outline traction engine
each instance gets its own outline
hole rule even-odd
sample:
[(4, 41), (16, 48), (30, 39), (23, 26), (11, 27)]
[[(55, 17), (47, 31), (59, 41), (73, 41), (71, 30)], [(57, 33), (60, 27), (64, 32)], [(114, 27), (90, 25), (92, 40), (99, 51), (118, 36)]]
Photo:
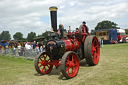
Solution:
[(60, 37), (57, 32), (57, 7), (50, 7), (51, 21), (51, 25), (53, 29), (54, 32), (51, 35), (52, 38), (47, 41), (45, 47), (46, 51), (39, 54), (38, 55), (35, 59), (35, 68), (38, 73), (41, 74), (41, 75), (50, 73), (54, 65), (57, 69), (60, 66), (61, 71), (64, 77), (68, 78), (72, 78), (76, 76), (78, 72), (79, 68), (79, 61), (85, 59), (86, 59), (86, 63), (91, 66), (97, 65), (99, 61), (100, 53), (99, 43), (97, 37), (93, 35), (89, 35), (87, 26), (85, 25), (80, 25), (79, 29), (74, 32), (69, 31), (65, 37), (64, 34), (65, 33), (64, 29), (60, 30), (62, 36)]

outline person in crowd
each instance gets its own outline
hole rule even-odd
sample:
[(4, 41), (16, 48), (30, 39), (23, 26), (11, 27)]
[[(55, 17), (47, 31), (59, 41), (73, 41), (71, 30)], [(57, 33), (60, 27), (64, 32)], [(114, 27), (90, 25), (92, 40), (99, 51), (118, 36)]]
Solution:
[(21, 44), (19, 43), (17, 47), (18, 47), (18, 52), (17, 56), (21, 56)]
[(28, 41), (25, 45), (26, 50), (32, 49), (31, 48), (31, 46), (29, 42)]
[(36, 47), (36, 51), (38, 55), (39, 52), (39, 43), (37, 42)]
[(12, 46), (11, 53), (13, 56), (15, 54), (16, 50), (15, 46)]
[(43, 46), (40, 47), (40, 52), (43, 52)]
[(17, 48), (17, 44), (15, 42), (14, 47)]
[(34, 41), (32, 45), (34, 50), (36, 47), (36, 41)]
[(45, 50), (45, 45), (43, 45), (43, 53)]
[(19, 43), (17, 47), (18, 47), (18, 50), (21, 50), (21, 44)]
[(25, 45), (25, 56), (28, 57), (29, 57), (31, 48), (31, 46), (29, 42), (28, 41)]
[(101, 48), (101, 39), (100, 38), (98, 39), (100, 48)]
[(101, 47), (103, 47), (103, 39), (101, 39)]
[(80, 29), (76, 28), (76, 32), (79, 32), (79, 30)]
[(40, 40), (39, 45), (39, 50), (42, 45), (43, 47), (43, 44)]

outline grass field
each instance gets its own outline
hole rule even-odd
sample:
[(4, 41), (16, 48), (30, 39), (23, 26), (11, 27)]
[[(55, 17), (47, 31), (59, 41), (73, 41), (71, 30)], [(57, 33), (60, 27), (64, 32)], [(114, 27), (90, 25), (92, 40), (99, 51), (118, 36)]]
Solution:
[(128, 85), (128, 44), (114, 44), (112, 45), (104, 45), (102, 49), (101, 47), (101, 52), (100, 61), (98, 65), (94, 66), (89, 66), (85, 65), (85, 61), (84, 60), (80, 62), (80, 66), (79, 71), (77, 76), (71, 79), (67, 80), (64, 78), (63, 77), (61, 73), (60, 68), (56, 69), (53, 69), (50, 74), (46, 75), (39, 75), (35, 70), (34, 65), (34, 61), (30, 60), (25, 60), (21, 58), (15, 58), (0, 55), (0, 85)]

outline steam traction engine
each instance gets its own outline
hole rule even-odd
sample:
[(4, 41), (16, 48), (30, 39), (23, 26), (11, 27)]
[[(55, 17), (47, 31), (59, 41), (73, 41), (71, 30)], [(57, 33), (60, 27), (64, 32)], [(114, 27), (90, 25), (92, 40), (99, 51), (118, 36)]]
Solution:
[(57, 7), (50, 7), (51, 21), (52, 27), (54, 31), (51, 35), (52, 38), (49, 40), (47, 42), (45, 46), (46, 50), (46, 52), (43, 52), (38, 55), (35, 59), (35, 67), (36, 71), (40, 74), (46, 74), (50, 73), (54, 65), (55, 65), (56, 68), (61, 67), (62, 74), (67, 78), (72, 78), (76, 76), (78, 72), (79, 68), (79, 60), (81, 60), (86, 59), (86, 63), (91, 66), (97, 65), (99, 61), (100, 51), (98, 40), (94, 35), (89, 35), (88, 30), (86, 25), (81, 25), (77, 31), (73, 32), (70, 32), (70, 30), (65, 38), (64, 33), (64, 31), (60, 32), (63, 34), (63, 36), (59, 37), (57, 33)]

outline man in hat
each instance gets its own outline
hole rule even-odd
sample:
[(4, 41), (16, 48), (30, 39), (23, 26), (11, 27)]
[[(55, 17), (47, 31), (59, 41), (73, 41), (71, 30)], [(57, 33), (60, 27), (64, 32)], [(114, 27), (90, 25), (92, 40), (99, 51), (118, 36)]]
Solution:
[(82, 25), (83, 30), (84, 28), (87, 34), (88, 36), (89, 34), (88, 30), (89, 32), (89, 30), (87, 26), (86, 27), (86, 23), (87, 22), (83, 21), (81, 27)]
[(86, 25), (86, 22), (84, 21), (82, 22), (83, 26), (86, 26), (87, 28), (87, 31), (89, 31), (88, 27)]

